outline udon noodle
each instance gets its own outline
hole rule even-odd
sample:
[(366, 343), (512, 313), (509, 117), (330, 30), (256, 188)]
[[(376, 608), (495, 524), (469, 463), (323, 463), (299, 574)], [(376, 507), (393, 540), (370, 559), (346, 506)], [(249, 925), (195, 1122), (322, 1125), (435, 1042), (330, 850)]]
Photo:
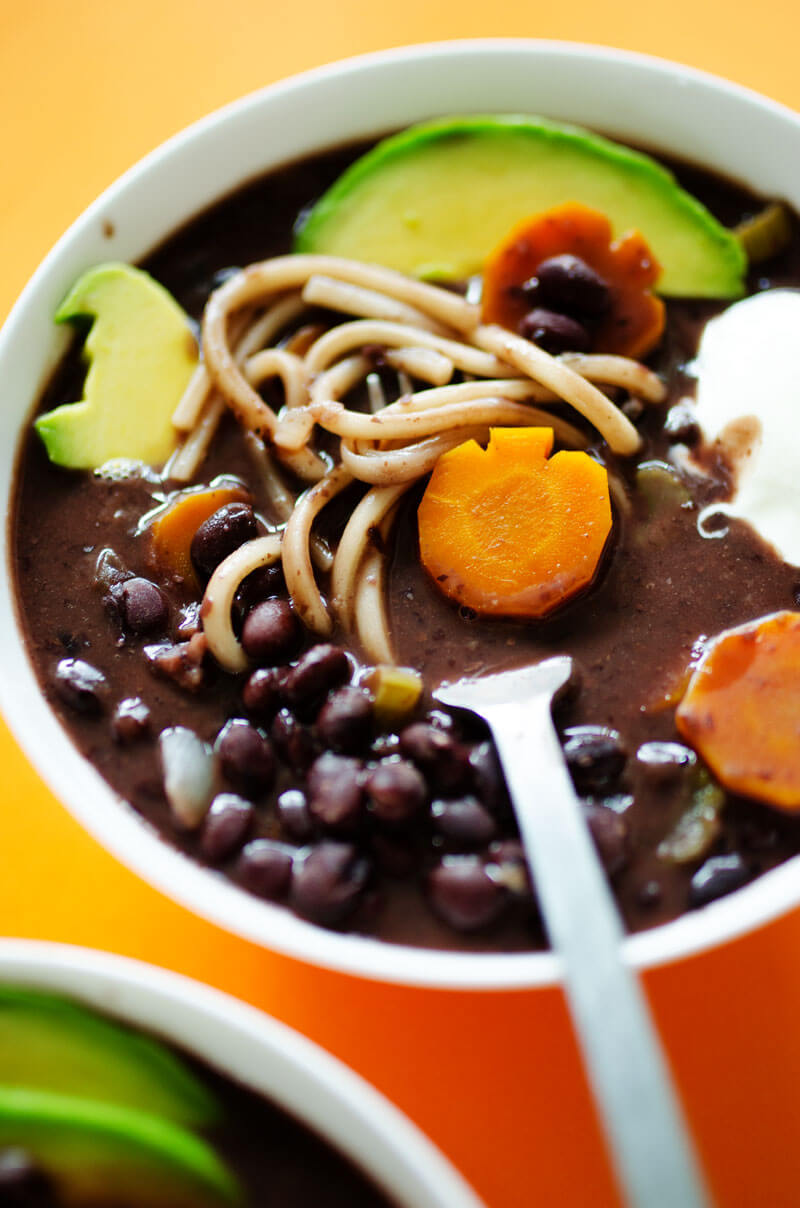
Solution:
[[(585, 448), (589, 442), (584, 430), (546, 408), (567, 403), (622, 457), (637, 452), (641, 438), (623, 410), (605, 391), (657, 404), (665, 397), (663, 382), (642, 364), (620, 356), (569, 354), (553, 357), (529, 341), (494, 325), (483, 325), (474, 299), (376, 266), (325, 256), (293, 254), (254, 264), (230, 276), (209, 298), (202, 323), (203, 358), (174, 414), (174, 424), (186, 435), (168, 470), (174, 480), (189, 481), (206, 454), (226, 409), (237, 419), (277, 517), (276, 533), (244, 545), (211, 576), (203, 603), (204, 627), (211, 652), (227, 670), (239, 671), (247, 664), (231, 623), (231, 601), (240, 583), (255, 569), (280, 559), (294, 607), (308, 628), (326, 637), (337, 624), (356, 637), (372, 661), (394, 660), (383, 597), (385, 547), (399, 499), (446, 451), (470, 438), (485, 442), (491, 426), (549, 425), (562, 448)], [(355, 481), (368, 488), (349, 516), (334, 554), (311, 529), (324, 508)], [(400, 397), (388, 400), (375, 365), (395, 371)], [(277, 413), (258, 392), (268, 382), (279, 383), (284, 404)], [(338, 457), (315, 448), (316, 428), (339, 438)], [(317, 581), (314, 566), (331, 574), (327, 600)], [(369, 411), (354, 407), (352, 395), (366, 389)], [(284, 478), (283, 470), (307, 485), (298, 495)], [(319, 324), (320, 309), (333, 312), (329, 324)]]

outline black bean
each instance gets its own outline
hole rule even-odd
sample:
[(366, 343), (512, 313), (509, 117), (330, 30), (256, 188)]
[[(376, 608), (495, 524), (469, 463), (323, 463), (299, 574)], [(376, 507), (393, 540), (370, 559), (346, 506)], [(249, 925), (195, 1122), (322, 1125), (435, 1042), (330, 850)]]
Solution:
[(5, 1208), (51, 1208), (57, 1201), (56, 1190), (47, 1175), (37, 1164), (34, 1158), (24, 1150), (16, 1147), (0, 1150), (0, 1203)]
[(347, 756), (326, 752), (318, 757), (310, 769), (308, 777), (308, 804), (312, 817), (325, 827), (334, 830), (350, 830), (356, 825), (362, 814), (365, 799), (364, 788), (364, 769), (361, 761)]
[(565, 315), (540, 307), (536, 307), (526, 314), (519, 322), (518, 329), (519, 334), (554, 355), (567, 351), (585, 352), (589, 350), (591, 343), (589, 332), (580, 322)]
[(252, 507), (244, 502), (232, 502), (218, 509), (197, 529), (191, 542), (190, 553), (192, 562), (200, 574), (208, 578), (220, 563), (244, 543), (258, 536), (258, 527)]
[(751, 878), (751, 871), (739, 853), (731, 854), (712, 857), (703, 864), (692, 877), (689, 894), (689, 907), (701, 907), (743, 886)]
[(404, 728), (399, 735), (401, 752), (421, 769), (433, 787), (442, 794), (455, 793), (467, 787), (470, 779), (469, 751), (451, 735), (428, 723), (416, 722)]
[(482, 861), (474, 856), (447, 856), (431, 873), (428, 880), (428, 887), (431, 903), (435, 911), (455, 930), (468, 932), (488, 926), (498, 918), (508, 903), (509, 895), (505, 888), (491, 877)]
[(269, 900), (279, 900), (285, 897), (290, 885), (295, 854), (295, 849), (288, 845), (274, 840), (264, 839), (254, 839), (243, 848), (236, 864), (235, 877), (239, 883), (252, 893)]
[(284, 676), (282, 669), (274, 668), (260, 668), (251, 673), (242, 689), (242, 702), (247, 712), (258, 721), (263, 723), (272, 721), (280, 707), (281, 697), (281, 688)]
[(346, 685), (333, 693), (322, 707), (316, 721), (317, 732), (323, 744), (339, 752), (354, 754), (363, 750), (370, 745), (373, 726), (373, 711), (371, 698), (364, 689), (351, 685)]
[(118, 705), (112, 719), (112, 730), (115, 740), (126, 744), (139, 740), (148, 734), (150, 727), (150, 710), (143, 700), (137, 697), (123, 699)]
[(216, 746), (222, 769), (231, 783), (247, 792), (263, 792), (271, 788), (275, 775), (275, 760), (271, 745), (265, 736), (245, 719), (235, 719), (228, 722), (218, 736)]
[(486, 808), (476, 797), (469, 795), (457, 799), (433, 801), (431, 808), (431, 815), (434, 825), (438, 831), (452, 841), (454, 845), (470, 847), (484, 845), (494, 838), (497, 830), (496, 823)]
[(628, 856), (629, 828), (625, 818), (608, 807), (592, 802), (585, 802), (583, 808), (587, 823), (602, 863), (608, 875), (612, 876), (621, 870), (627, 862)]
[(252, 803), (233, 793), (223, 793), (216, 796), (212, 802), (203, 824), (200, 843), (203, 855), (212, 862), (218, 863), (228, 858), (241, 848), (253, 824), (254, 810)]
[(166, 599), (158, 587), (148, 579), (141, 577), (134, 577), (113, 585), (110, 589), (109, 596), (118, 613), (123, 630), (136, 635), (141, 635), (165, 630), (169, 619), (169, 610)]
[(391, 823), (402, 823), (415, 816), (426, 802), (428, 795), (427, 785), (424, 777), (417, 767), (409, 761), (390, 757), (381, 761), (367, 776), (366, 787), (372, 811), (381, 821)]
[(234, 606), (246, 612), (260, 602), (267, 599), (286, 594), (286, 587), (281, 563), (274, 563), (257, 569), (249, 574), (241, 583), (234, 599)]
[(289, 709), (283, 708), (275, 716), (270, 732), (275, 749), (283, 762), (297, 774), (305, 774), (318, 752), (312, 735), (308, 728), (300, 722)]
[(351, 665), (344, 648), (322, 642), (308, 650), (287, 675), (284, 687), (284, 695), (288, 704), (297, 710), (309, 711), (319, 704), (330, 691), (348, 681), (351, 675)]
[(59, 660), (55, 675), (55, 687), (62, 701), (76, 711), (86, 715), (97, 715), (102, 712), (108, 692), (108, 685), (105, 675), (86, 661), (75, 658)]
[(473, 785), (477, 794), (488, 809), (495, 813), (503, 809), (508, 803), (507, 793), (502, 769), (493, 743), (486, 741), (476, 744), (469, 754), (469, 761)]
[(256, 663), (272, 666), (289, 662), (296, 654), (302, 642), (302, 627), (288, 600), (275, 598), (265, 600), (255, 605), (245, 618), (241, 635), (241, 642), (246, 654)]
[(619, 734), (615, 731), (604, 727), (579, 726), (567, 729), (564, 733), (563, 748), (565, 757), (577, 789), (580, 793), (606, 792), (615, 786), (624, 768), (627, 756)]
[(600, 317), (608, 310), (611, 300), (610, 290), (606, 281), (588, 264), (581, 258), (568, 253), (564, 253), (545, 259), (537, 266), (538, 295), (546, 305), (559, 312), (577, 316)]
[(306, 842), (311, 836), (313, 832), (313, 822), (305, 794), (300, 789), (289, 789), (280, 794), (277, 799), (276, 808), (277, 815), (284, 830), (290, 838), (298, 842)]
[(292, 876), (289, 903), (296, 913), (312, 921), (327, 926), (334, 926), (343, 922), (358, 904), (370, 876), (370, 864), (352, 844), (326, 840), (317, 844), (295, 862)]

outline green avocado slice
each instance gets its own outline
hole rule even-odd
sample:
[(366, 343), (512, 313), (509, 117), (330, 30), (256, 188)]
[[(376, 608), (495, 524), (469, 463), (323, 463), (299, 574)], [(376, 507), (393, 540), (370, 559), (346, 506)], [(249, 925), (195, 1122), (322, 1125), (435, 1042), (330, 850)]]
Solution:
[(242, 1202), (238, 1182), (205, 1141), (171, 1123), (142, 1112), (85, 1099), (40, 1091), (0, 1087), (0, 1147), (22, 1147), (53, 1178), (63, 1203), (71, 1208), (111, 1205), (135, 1208), (217, 1208)]
[(158, 1115), (188, 1128), (204, 1128), (218, 1120), (219, 1111), (213, 1096), (179, 1059), (158, 1041), (98, 1015), (69, 1000), (39, 992), (2, 986), (0, 990), (0, 1086), (45, 1090), (102, 1101)]
[(167, 291), (149, 275), (124, 263), (108, 263), (91, 268), (81, 277), (60, 306), (55, 317), (58, 323), (93, 321), (83, 352), (89, 363), (82, 400), (60, 406), (36, 419), (35, 427), (43, 441), (51, 461), (70, 468), (95, 469), (114, 459), (131, 459), (159, 466), (167, 460), (177, 444), (177, 435), (170, 418), (199, 360), (197, 344), (185, 314)]
[(580, 202), (606, 213), (617, 236), (634, 227), (643, 234), (663, 270), (657, 291), (670, 296), (733, 298), (743, 294), (746, 257), (734, 234), (720, 225), (698, 200), (679, 187), (671, 173), (647, 156), (582, 129), (532, 116), (454, 116), (417, 125), (386, 139), (354, 163), (317, 202), (300, 223), (295, 242), (296, 252), (323, 253), (378, 263), (418, 276), (462, 280), (479, 271), (486, 259), (518, 222), (566, 201)]

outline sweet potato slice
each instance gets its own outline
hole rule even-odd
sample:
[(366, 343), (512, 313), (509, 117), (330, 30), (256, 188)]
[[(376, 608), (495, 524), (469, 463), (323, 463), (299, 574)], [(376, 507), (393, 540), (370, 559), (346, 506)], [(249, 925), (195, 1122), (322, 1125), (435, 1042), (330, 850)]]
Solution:
[(781, 611), (720, 634), (708, 648), (692, 678), (675, 715), (678, 731), (700, 754), (722, 784), (732, 792), (742, 794), (789, 812), (800, 811), (800, 612)]
[(570, 202), (519, 223), (489, 258), (485, 266), (482, 310), (484, 322), (497, 323), (515, 332), (532, 305), (522, 289), (525, 283), (535, 279), (538, 266), (545, 260), (565, 253), (578, 257), (591, 267), (610, 287), (609, 311), (593, 326), (592, 350), (637, 358), (645, 356), (660, 340), (664, 327), (664, 305), (651, 291), (661, 271), (644, 238), (638, 231), (630, 231), (614, 241), (610, 222), (605, 215), (582, 204)]
[(421, 560), (436, 586), (449, 597), (481, 614), (523, 618), (543, 618), (590, 584), (594, 577), (612, 525), (606, 469), (583, 452), (560, 452), (548, 460), (553, 444), (553, 431), (546, 428), (493, 429), (485, 451), (472, 439), (443, 455), (436, 465), (418, 510)]

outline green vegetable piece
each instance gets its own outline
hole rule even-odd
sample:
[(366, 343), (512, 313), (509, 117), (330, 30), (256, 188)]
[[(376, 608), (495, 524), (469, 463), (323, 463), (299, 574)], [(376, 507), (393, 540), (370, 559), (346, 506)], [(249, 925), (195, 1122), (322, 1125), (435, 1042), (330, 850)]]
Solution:
[(680, 818), (672, 831), (661, 843), (657, 850), (658, 858), (670, 864), (685, 864), (699, 860), (706, 854), (720, 833), (722, 812), (726, 799), (725, 791), (709, 777), (708, 773), (701, 769), (698, 774), (690, 806)]
[(127, 1106), (160, 1115), (186, 1127), (204, 1127), (217, 1121), (219, 1113), (211, 1093), (168, 1048), (150, 1037), (109, 1020), (69, 1000), (39, 992), (2, 986), (0, 990), (0, 1085), (43, 1089)]
[(632, 545), (639, 548), (654, 548), (667, 545), (675, 540), (675, 521), (681, 509), (693, 507), (688, 488), (675, 470), (664, 462), (652, 461), (641, 464), (636, 471), (634, 499), (638, 521), (632, 528), (630, 539)]
[(636, 488), (645, 501), (648, 519), (656, 516), (666, 510), (674, 512), (691, 500), (690, 490), (674, 469), (664, 462), (651, 461), (642, 463), (637, 469), (635, 478)]
[(166, 461), (176, 446), (176, 433), (170, 418), (198, 362), (197, 346), (186, 316), (169, 293), (147, 274), (126, 264), (108, 263), (88, 270), (78, 281), (59, 308), (55, 318), (58, 323), (93, 320), (84, 351), (89, 363), (82, 401), (64, 404), (36, 419), (35, 426), (53, 463), (73, 468), (95, 469), (114, 459), (123, 458), (159, 465)]
[(448, 117), (419, 125), (386, 139), (348, 168), (311, 210), (297, 234), (295, 251), (333, 254), (381, 264), (413, 274), (462, 280), (479, 271), (488, 256), (518, 222), (566, 201), (580, 202), (606, 213), (617, 236), (634, 227), (642, 233), (663, 270), (657, 289), (665, 295), (730, 298), (743, 294), (746, 258), (738, 240), (651, 158), (579, 128), (525, 116)]
[(0, 1147), (23, 1147), (54, 1180), (63, 1203), (71, 1208), (111, 1204), (133, 1208), (214, 1208), (241, 1203), (240, 1189), (234, 1177), (206, 1142), (174, 1124), (140, 1111), (49, 1092), (0, 1087)]
[(769, 259), (783, 251), (790, 243), (792, 235), (792, 226), (787, 208), (781, 203), (775, 202), (769, 204), (757, 214), (739, 224), (735, 229), (735, 234), (751, 263), (759, 263)]

